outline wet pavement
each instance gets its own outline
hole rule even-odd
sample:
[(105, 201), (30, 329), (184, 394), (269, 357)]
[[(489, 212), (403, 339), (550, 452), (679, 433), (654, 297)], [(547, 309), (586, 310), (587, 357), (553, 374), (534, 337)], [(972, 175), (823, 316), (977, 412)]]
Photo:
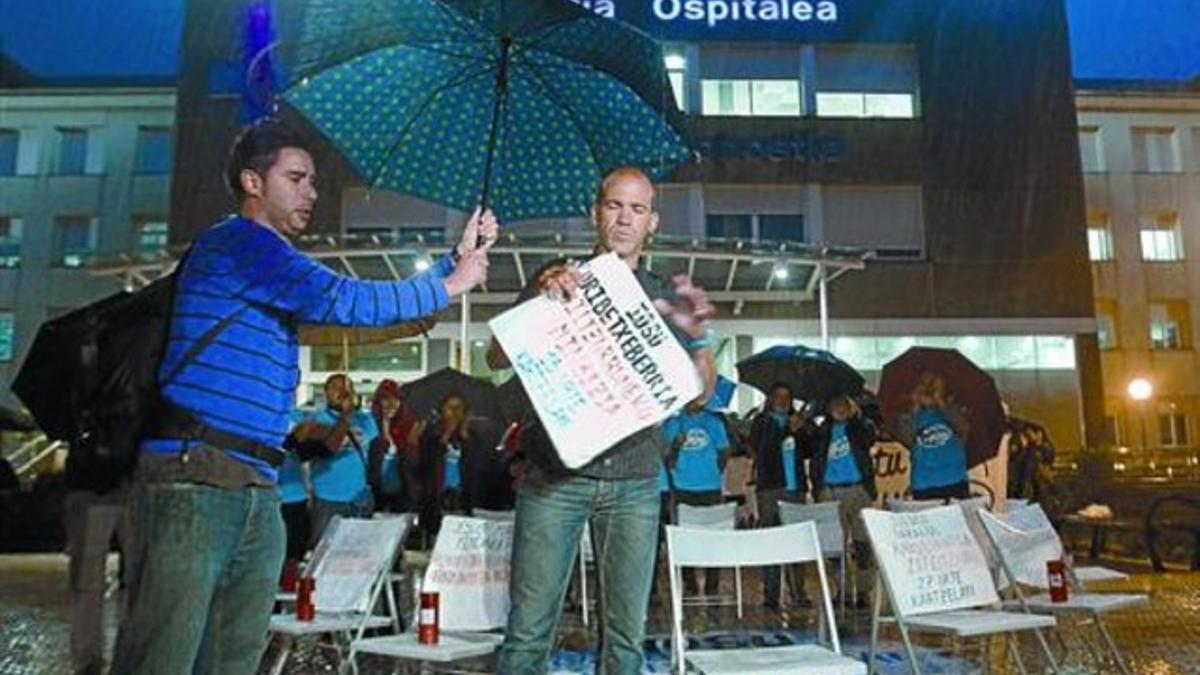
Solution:
[[(65, 557), (60, 555), (0, 555), (0, 675), (70, 675)], [(1106, 622), (1134, 672), (1147, 675), (1200, 674), (1200, 573), (1184, 572), (1153, 573), (1137, 569), (1129, 580), (1095, 585), (1094, 589), (1146, 593), (1152, 601), (1146, 606), (1111, 614)], [(756, 643), (773, 644), (810, 640), (815, 629), (811, 611), (777, 613), (759, 608), (758, 579), (747, 573), (746, 615), (739, 621), (732, 608), (689, 610), (688, 631), (710, 644)], [(1113, 664), (1098, 661), (1086, 645), (1096, 635), (1089, 626), (1068, 626), (1062, 621), (1051, 644), (1058, 658), (1066, 657), (1066, 673), (1117, 673)], [(978, 644), (955, 645), (945, 639), (918, 638), (920, 656), (927, 672), (954, 673), (980, 672), (981, 650)], [(595, 656), (589, 651), (595, 633), (582, 628), (578, 612), (565, 615), (554, 660), (554, 672), (589, 672)], [(335, 672), (336, 664), (330, 652), (313, 642), (302, 643), (284, 672), (291, 674)], [(845, 653), (864, 658), (870, 623), (868, 612), (851, 610), (838, 621)], [(669, 627), (665, 610), (652, 610), (646, 672), (666, 672), (669, 650), (664, 637)], [(899, 647), (899, 634), (885, 628), (881, 670), (885, 673), (908, 672)], [(991, 673), (1018, 673), (999, 641), (993, 641), (989, 648)], [(359, 663), (361, 673), (391, 673), (390, 662), (361, 657)], [(116, 616), (116, 595), (107, 603), (106, 620), (111, 642)], [(1031, 639), (1021, 645), (1033, 673), (1039, 664)], [(481, 673), (491, 671), (491, 663), (486, 660), (473, 664)]]

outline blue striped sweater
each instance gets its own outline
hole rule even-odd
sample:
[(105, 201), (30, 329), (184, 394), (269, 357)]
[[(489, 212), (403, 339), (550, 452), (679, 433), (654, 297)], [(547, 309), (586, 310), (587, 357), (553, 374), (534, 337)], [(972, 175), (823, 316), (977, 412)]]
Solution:
[[(195, 413), (206, 425), (278, 448), (284, 439), (299, 380), (297, 323), (378, 327), (433, 314), (445, 308), (449, 301), (443, 280), (454, 268), (448, 256), (424, 273), (402, 281), (370, 281), (341, 276), (295, 249), (288, 241), (269, 227), (235, 215), (215, 224), (197, 238), (178, 278), (168, 341), (159, 372), (163, 396), (176, 405)], [(193, 344), (212, 327), (234, 313), (237, 318), (189, 364), (174, 372)], [(183, 442), (171, 439), (146, 439), (141, 444), (142, 453), (179, 453)], [(277, 473), (264, 463), (235, 452), (229, 453), (255, 469), (273, 482)]]

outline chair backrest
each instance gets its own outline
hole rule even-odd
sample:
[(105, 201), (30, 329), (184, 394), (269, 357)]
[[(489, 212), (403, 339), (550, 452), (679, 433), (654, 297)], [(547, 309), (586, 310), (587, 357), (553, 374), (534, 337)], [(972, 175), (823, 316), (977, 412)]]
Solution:
[(840, 557), (845, 554), (845, 533), (842, 526), (839, 511), (840, 502), (834, 501), (811, 504), (803, 504), (781, 501), (778, 503), (780, 519), (784, 525), (811, 521), (816, 524), (822, 553), (827, 557)]
[[(973, 497), (967, 499), (951, 501), (962, 509), (969, 529), (983, 553), (990, 569), (995, 570), (999, 563), (992, 550), (991, 544), (976, 515), (981, 510), (987, 510), (987, 499), (983, 497)], [(945, 506), (945, 502), (941, 500), (898, 500), (888, 499), (887, 504), (887, 510), (899, 513), (915, 513)]]
[(479, 508), (472, 509), (472, 516), (478, 518), (495, 521), (510, 522), (515, 522), (515, 512), (512, 510), (495, 510)]
[(902, 499), (889, 498), (886, 501), (886, 509), (893, 512), (904, 513), (918, 512), (940, 507), (945, 505), (945, 501), (940, 499), (926, 500)]
[(443, 519), (423, 581), (422, 590), (439, 592), (439, 621), (442, 630), (479, 631), (505, 627), (510, 606), (508, 587), (511, 568), (512, 539), (514, 524), (508, 521), (447, 515)]
[(961, 506), (952, 505), (911, 513), (898, 513), (864, 508), (862, 516), (893, 607), (898, 616), (903, 617), (995, 604), (999, 600), (984, 555), (969, 529)]
[(840, 644), (816, 524), (811, 522), (748, 530), (710, 530), (684, 526), (667, 525), (666, 530), (670, 586), (672, 605), (673, 655), (676, 671), (682, 673), (686, 663), (685, 657), (686, 641), (683, 635), (683, 589), (680, 569), (684, 567), (740, 567), (815, 562), (817, 566), (825, 618), (830, 630), (830, 638), (833, 650), (840, 653)]
[(993, 514), (983, 510), (977, 514), (998, 556), (1006, 579), (1013, 580), (1020, 584), (1041, 589), (1048, 588), (1049, 580), (1046, 562), (1054, 560), (1061, 560), (1064, 552), (1062, 542), (1039, 506), (1032, 505), (1003, 514)]
[(695, 528), (718, 530), (735, 530), (737, 504), (733, 502), (726, 502), (718, 505), (706, 506), (694, 506), (680, 503), (677, 507), (677, 525)]
[(1005, 501), (1005, 511), (1011, 511), (1028, 506), (1031, 504), (1030, 500), (1025, 498), (1007, 498)]
[(396, 517), (376, 519), (334, 517), (324, 532), (315, 552), (310, 568), (316, 581), (314, 604), (318, 611), (325, 613), (365, 613), (371, 611), (379, 589), (394, 565), (412, 520), (409, 514), (401, 514)]

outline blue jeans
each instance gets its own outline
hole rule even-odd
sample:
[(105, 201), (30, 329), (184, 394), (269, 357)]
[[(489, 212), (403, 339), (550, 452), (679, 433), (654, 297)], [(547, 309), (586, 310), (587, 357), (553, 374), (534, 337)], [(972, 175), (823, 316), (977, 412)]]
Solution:
[(596, 671), (608, 675), (634, 675), (641, 672), (647, 606), (653, 573), (660, 505), (657, 479), (604, 480), (577, 476), (549, 485), (523, 486), (518, 494), (512, 556), (511, 607), (505, 639), (499, 651), (498, 672), (504, 675), (544, 675), (548, 669), (550, 649), (585, 523), (591, 518), (598, 580), (601, 647)]
[(118, 637), (111, 675), (186, 675), (191, 674), (250, 675), (256, 672), (265, 645), (276, 585), (284, 557), (285, 535), (277, 489), (260, 487), (232, 489), (185, 483), (143, 483), (136, 485), (133, 506), (137, 574), (130, 587), (130, 610)]

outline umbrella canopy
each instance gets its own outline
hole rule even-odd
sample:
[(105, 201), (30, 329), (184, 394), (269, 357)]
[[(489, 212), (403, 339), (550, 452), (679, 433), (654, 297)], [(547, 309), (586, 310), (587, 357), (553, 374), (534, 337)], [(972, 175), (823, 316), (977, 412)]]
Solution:
[(493, 426), (501, 426), (503, 419), (497, 388), (490, 382), (464, 374), (454, 369), (446, 368), (400, 386), (405, 396), (405, 402), (418, 418), (427, 419), (433, 411), (438, 409), (445, 397), (453, 393), (463, 396), (470, 406), (472, 419), (485, 419)]
[(970, 429), (966, 439), (967, 466), (971, 467), (983, 463), (997, 454), (1001, 438), (1006, 430), (1006, 418), (998, 391), (993, 378), (957, 350), (923, 347), (913, 347), (885, 365), (882, 372), (879, 395), (880, 407), (887, 427), (895, 436), (898, 422), (910, 409), (912, 392), (922, 377), (928, 373), (938, 376), (945, 382), (946, 396), (964, 408)]
[(852, 367), (828, 351), (810, 348), (802, 345), (789, 346), (776, 346), (742, 360), (736, 365), (740, 381), (750, 385), (769, 395), (773, 384), (782, 383), (788, 385), (796, 398), (807, 401), (827, 401), (840, 395), (857, 396), (863, 391), (864, 378)]
[(0, 406), (0, 431), (5, 431), (28, 432), (37, 429), (35, 422), (26, 414), (17, 410), (8, 407)]
[(642, 32), (563, 0), (311, 0), (305, 19), (292, 80), (282, 95), (344, 154), (370, 186), (394, 190), (467, 211), (484, 202), (505, 222), (586, 214), (600, 176), (616, 166), (639, 166), (659, 178), (691, 153), (678, 130), (683, 120), (676, 107), (658, 43)]
[(37, 425), (50, 439), (72, 440), (77, 432), (81, 415), (76, 405), (76, 401), (87, 401), (98, 383), (82, 381), (82, 373), (86, 372), (84, 345), (95, 347), (96, 332), (104, 314), (109, 309), (128, 301), (134, 295), (121, 292), (42, 324), (11, 386), (13, 391), (31, 413)]

